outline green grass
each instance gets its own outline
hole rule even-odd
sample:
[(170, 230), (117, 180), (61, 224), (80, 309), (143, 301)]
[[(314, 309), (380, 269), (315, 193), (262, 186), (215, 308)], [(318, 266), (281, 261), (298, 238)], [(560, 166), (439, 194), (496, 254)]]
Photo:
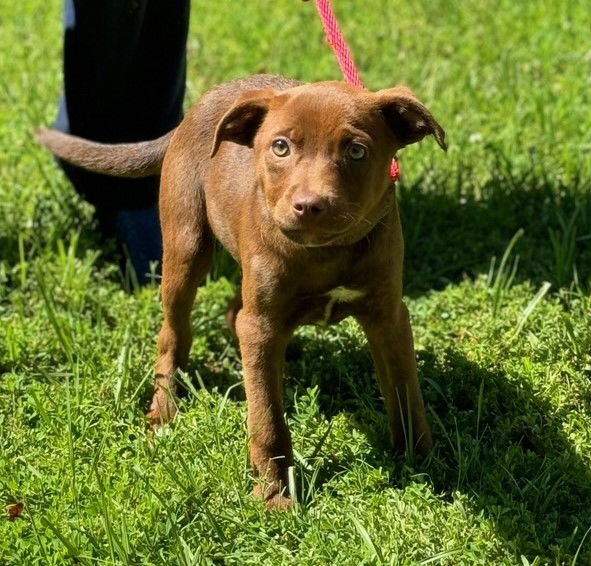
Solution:
[[(61, 1), (0, 3), (0, 504), (26, 503), (21, 520), (0, 520), (0, 564), (496, 564), (591, 564), (591, 444), (591, 170), (589, 1), (336, 1), (336, 7), (366, 81), (373, 90), (402, 82), (412, 86), (447, 130), (451, 149), (445, 156), (431, 140), (403, 152), (400, 194), (407, 250), (406, 289), (415, 332), (419, 367), (436, 446), (425, 462), (389, 454), (385, 418), (361, 330), (350, 320), (330, 330), (303, 328), (288, 351), (287, 414), (294, 437), (298, 506), (290, 513), (269, 512), (249, 494), (253, 481), (247, 462), (244, 403), (237, 348), (224, 323), (225, 305), (233, 293), (233, 275), (223, 259), (200, 294), (194, 317), (195, 338), (181, 414), (163, 436), (150, 435), (143, 416), (149, 400), (160, 309), (157, 287), (126, 293), (117, 266), (98, 244), (90, 207), (77, 198), (49, 156), (32, 140), (33, 127), (53, 121), (60, 89)], [(278, 0), (271, 2), (194, 2), (189, 46), (188, 103), (217, 82), (255, 72), (278, 72), (308, 81), (340, 77), (310, 2)]]

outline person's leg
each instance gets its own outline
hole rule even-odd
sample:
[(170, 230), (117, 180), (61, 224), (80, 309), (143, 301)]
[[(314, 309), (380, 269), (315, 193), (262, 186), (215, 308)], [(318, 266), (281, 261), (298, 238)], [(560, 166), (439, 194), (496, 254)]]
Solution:
[[(190, 0), (138, 0), (132, 3), (118, 0), (66, 0), (65, 9), (64, 66), (64, 91), (56, 124), (60, 130), (100, 142), (130, 142), (156, 138), (175, 127), (182, 119), (182, 105), (185, 87), (186, 45), (190, 7)], [(62, 163), (63, 169), (77, 191), (95, 207), (101, 231), (107, 236), (115, 236), (130, 258), (140, 282), (147, 282), (150, 262), (161, 260), (161, 240), (157, 208), (159, 178), (123, 179), (102, 176)]]

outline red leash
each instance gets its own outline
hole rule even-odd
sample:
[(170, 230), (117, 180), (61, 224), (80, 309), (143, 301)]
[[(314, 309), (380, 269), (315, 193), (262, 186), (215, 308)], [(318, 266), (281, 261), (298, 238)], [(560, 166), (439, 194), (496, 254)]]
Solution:
[[(342, 33), (331, 4), (330, 0), (315, 0), (315, 4), (323, 26), (327, 41), (335, 54), (343, 74), (348, 82), (359, 87), (364, 88), (363, 82), (358, 72), (348, 45)], [(397, 161), (393, 158), (390, 169), (390, 176), (394, 182), (398, 180), (400, 173), (400, 169)]]

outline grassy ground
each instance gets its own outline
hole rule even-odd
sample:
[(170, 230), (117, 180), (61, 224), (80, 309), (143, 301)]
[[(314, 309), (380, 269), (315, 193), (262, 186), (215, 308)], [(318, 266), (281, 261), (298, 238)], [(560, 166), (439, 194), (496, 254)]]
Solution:
[[(160, 312), (157, 287), (127, 293), (116, 266), (98, 245), (90, 208), (78, 200), (48, 155), (33, 143), (33, 126), (52, 122), (60, 89), (60, 2), (0, 2), (0, 504), (25, 503), (20, 520), (0, 520), (0, 563), (5, 564), (360, 564), (591, 564), (591, 455), (591, 128), (589, 123), (591, 59), (587, 38), (591, 23), (588, 1), (340, 1), (335, 2), (367, 83), (374, 89), (403, 81), (414, 87), (448, 131), (451, 150), (444, 156), (431, 140), (403, 152), (400, 194), (407, 245), (406, 281), (424, 390), (436, 445), (426, 462), (390, 456), (380, 398), (360, 331), (350, 320), (329, 331), (303, 328), (290, 349), (286, 385), (287, 411), (297, 452), (296, 480), (299, 504), (292, 513), (270, 513), (248, 495), (252, 485), (245, 440), (245, 412), (237, 351), (222, 317), (234, 285), (223, 260), (200, 294), (194, 317), (195, 341), (187, 381), (193, 389), (168, 433), (155, 439), (144, 426)], [(309, 81), (340, 77), (310, 3), (280, 0), (269, 2), (195, 2), (189, 46), (189, 101), (219, 81), (259, 71), (278, 72)]]

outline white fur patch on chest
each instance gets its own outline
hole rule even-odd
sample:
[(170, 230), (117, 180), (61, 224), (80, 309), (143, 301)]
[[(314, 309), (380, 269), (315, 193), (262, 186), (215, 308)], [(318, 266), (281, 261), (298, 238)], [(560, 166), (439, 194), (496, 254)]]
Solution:
[(328, 296), (336, 302), (351, 302), (360, 298), (365, 295), (365, 292), (359, 290), (353, 289), (348, 288), (343, 286), (340, 286), (333, 289), (326, 293), (327, 297)]
[(338, 286), (324, 294), (330, 298), (325, 308), (323, 319), (318, 323), (324, 326), (327, 325), (331, 317), (333, 308), (336, 303), (347, 303), (352, 302), (364, 296), (365, 292), (359, 290), (346, 288), (348, 287)]

